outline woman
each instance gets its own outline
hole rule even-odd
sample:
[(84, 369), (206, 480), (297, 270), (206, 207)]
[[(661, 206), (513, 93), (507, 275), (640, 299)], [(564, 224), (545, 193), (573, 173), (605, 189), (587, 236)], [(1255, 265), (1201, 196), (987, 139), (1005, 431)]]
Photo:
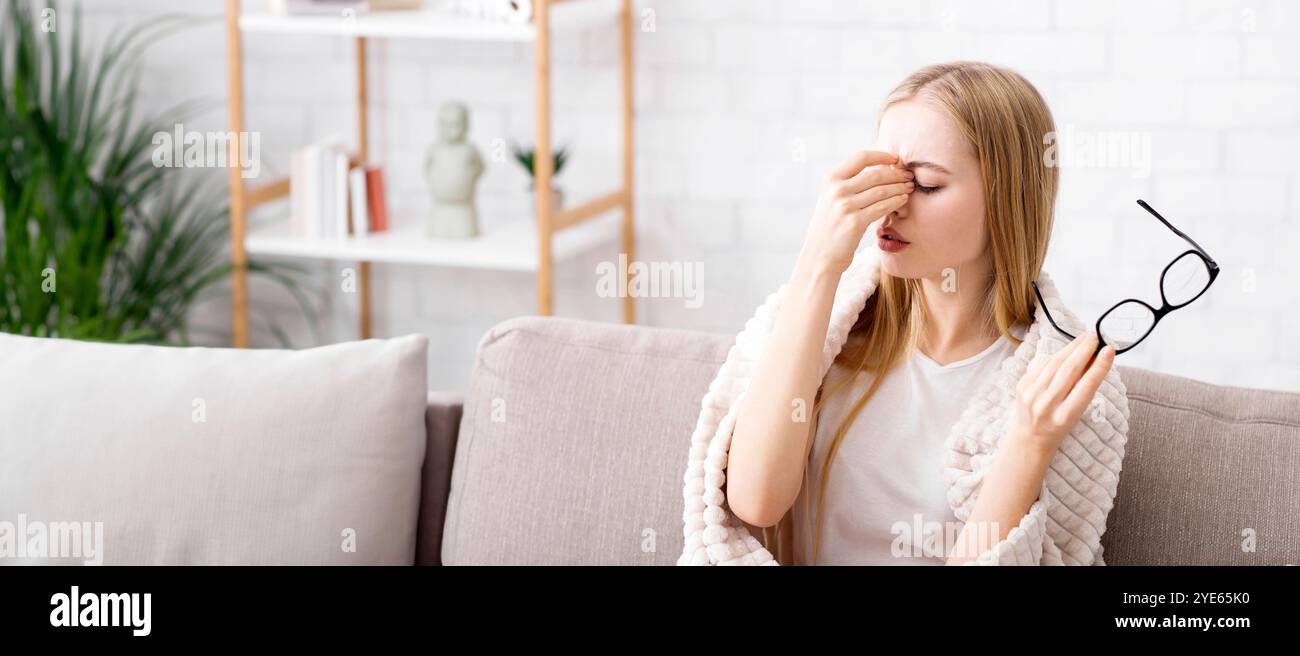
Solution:
[[(1039, 276), (1050, 234), (1059, 170), (1043, 164), (1043, 140), (1055, 128), (1047, 105), (1031, 84), (1014, 72), (984, 64), (961, 62), (923, 68), (905, 79), (888, 97), (877, 122), (877, 150), (856, 153), (826, 177), (805, 241), (741, 400), (736, 402), (729, 454), (721, 446), (726, 505), (740, 520), (764, 530), (767, 544), (782, 562), (804, 564), (966, 564), (999, 544), (1003, 562), (1014, 560), (1084, 562), (1100, 561), (1099, 537), (1113, 497), (1126, 427), (1076, 428), (1112, 367), (1114, 348), (1097, 349), (1097, 336), (1089, 332), (1055, 352), (1024, 362), (1001, 411), (986, 413), (1007, 421), (985, 453), (963, 452), (951, 436), (977, 392), (1001, 370), (1012, 371), (1017, 351), (1036, 315), (1032, 282)], [(1118, 451), (1101, 473), (1094, 506), (1102, 507), (1099, 530), (1095, 511), (1080, 533), (1095, 532), (1092, 540), (1067, 542), (1069, 511), (1088, 514), (1059, 500), (1049, 521), (1046, 478), (1064, 438), (1071, 434), (1103, 438), (1091, 452)], [(845, 290), (839, 288), (864, 236), (880, 262), (871, 282), (878, 281), (837, 354), (829, 351), (828, 326)], [(717, 509), (694, 503), (708, 522), (692, 517), (691, 475), (688, 471), (686, 562), (692, 549), (723, 541)], [(963, 487), (940, 476), (940, 463), (968, 478)], [(1120, 407), (1126, 420), (1122, 382), (1110, 376)], [(801, 412), (805, 399), (815, 399), (810, 413)], [(962, 522), (954, 514), (955, 507), (970, 515)], [(1056, 481), (1079, 478), (1072, 469)], [(976, 491), (963, 507), (959, 496)], [(1035, 336), (1035, 348), (1051, 342)], [(828, 371), (822, 356), (834, 357)]]

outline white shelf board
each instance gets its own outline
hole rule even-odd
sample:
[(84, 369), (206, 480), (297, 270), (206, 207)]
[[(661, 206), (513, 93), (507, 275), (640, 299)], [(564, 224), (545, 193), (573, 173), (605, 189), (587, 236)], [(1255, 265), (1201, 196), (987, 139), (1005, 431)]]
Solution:
[[(442, 11), (424, 10), (360, 12), (347, 19), (341, 15), (283, 15), (260, 11), (248, 11), (241, 14), (239, 24), (241, 31), (248, 33), (293, 34), (379, 38), (400, 38), (516, 42), (527, 42), (535, 40), (536, 30), (533, 23), (521, 24), (475, 19)], [(552, 27), (558, 30), (615, 22), (620, 10), (618, 3), (607, 0), (587, 0), (583, 2), (568, 2), (555, 6), (551, 11)]]
[[(286, 220), (251, 227), (245, 239), (245, 250), (251, 255), (255, 255), (465, 268), (503, 271), (536, 272), (538, 268), (538, 248), (535, 222), (531, 219), (516, 221), (495, 229), (486, 230), (476, 239), (434, 239), (426, 236), (424, 222), (414, 221), (396, 225), (387, 231), (362, 237), (332, 238), (306, 238), (290, 236)], [(619, 234), (621, 213), (612, 212), (555, 233), (552, 244), (553, 262), (560, 262), (603, 244), (616, 244)]]

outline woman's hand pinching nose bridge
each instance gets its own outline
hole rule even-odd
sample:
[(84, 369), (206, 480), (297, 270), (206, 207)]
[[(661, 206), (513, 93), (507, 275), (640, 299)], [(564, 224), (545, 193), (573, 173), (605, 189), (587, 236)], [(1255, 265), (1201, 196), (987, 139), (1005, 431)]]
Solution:
[(846, 270), (869, 224), (903, 206), (914, 189), (913, 172), (897, 167), (898, 159), (894, 154), (878, 151), (857, 151), (826, 174), (799, 258), (800, 264), (821, 271), (838, 274)]

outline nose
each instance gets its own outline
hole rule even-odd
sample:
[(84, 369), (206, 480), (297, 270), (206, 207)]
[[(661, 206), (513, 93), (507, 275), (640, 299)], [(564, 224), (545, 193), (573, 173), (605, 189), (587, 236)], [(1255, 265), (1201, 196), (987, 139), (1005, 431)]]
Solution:
[(902, 206), (893, 211), (889, 215), (889, 219), (892, 221), (904, 219), (908, 216), (911, 198), (909, 196), (908, 200), (904, 202)]

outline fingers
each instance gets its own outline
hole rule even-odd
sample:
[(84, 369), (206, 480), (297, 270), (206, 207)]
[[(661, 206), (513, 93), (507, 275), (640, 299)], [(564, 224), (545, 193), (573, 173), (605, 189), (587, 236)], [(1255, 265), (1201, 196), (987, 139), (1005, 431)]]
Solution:
[(865, 168), (850, 178), (845, 184), (849, 193), (860, 193), (876, 186), (885, 185), (913, 180), (915, 176), (911, 170), (882, 165), (877, 165)]
[(1108, 345), (1100, 351), (1064, 401), (1063, 405), (1071, 412), (1071, 416), (1080, 416), (1093, 399), (1105, 377), (1112, 367), (1115, 356), (1114, 346)]
[(909, 194), (914, 190), (914, 183), (909, 181), (872, 187), (851, 197), (850, 201), (853, 207), (864, 208), (893, 196)]
[(1040, 358), (1036, 358), (1030, 365), (1025, 374), (1021, 376), (1020, 390), (1025, 391), (1033, 389), (1036, 382), (1045, 368), (1047, 364), (1052, 358), (1045, 356)]
[(1057, 372), (1061, 363), (1083, 339), (1086, 335), (1081, 335), (1052, 355), (1039, 358), (1034, 366), (1030, 368), (1022, 378), (1024, 381), (1026, 390), (1033, 391), (1046, 388)]
[(906, 203), (909, 197), (906, 193), (902, 195), (895, 195), (875, 203), (859, 211), (858, 213), (865, 225), (869, 224), (901, 207)]
[(865, 168), (869, 166), (885, 164), (892, 164), (897, 162), (897, 158), (894, 154), (878, 151), (863, 151), (855, 152), (840, 165), (830, 171), (830, 177), (841, 180), (847, 180), (855, 176)]
[(1078, 337), (1064, 350), (1066, 354), (1060, 363), (1055, 374), (1049, 383), (1047, 391), (1051, 398), (1062, 399), (1066, 397), (1073, 388), (1090, 360), (1096, 348), (1098, 338), (1095, 332), (1090, 331)]

